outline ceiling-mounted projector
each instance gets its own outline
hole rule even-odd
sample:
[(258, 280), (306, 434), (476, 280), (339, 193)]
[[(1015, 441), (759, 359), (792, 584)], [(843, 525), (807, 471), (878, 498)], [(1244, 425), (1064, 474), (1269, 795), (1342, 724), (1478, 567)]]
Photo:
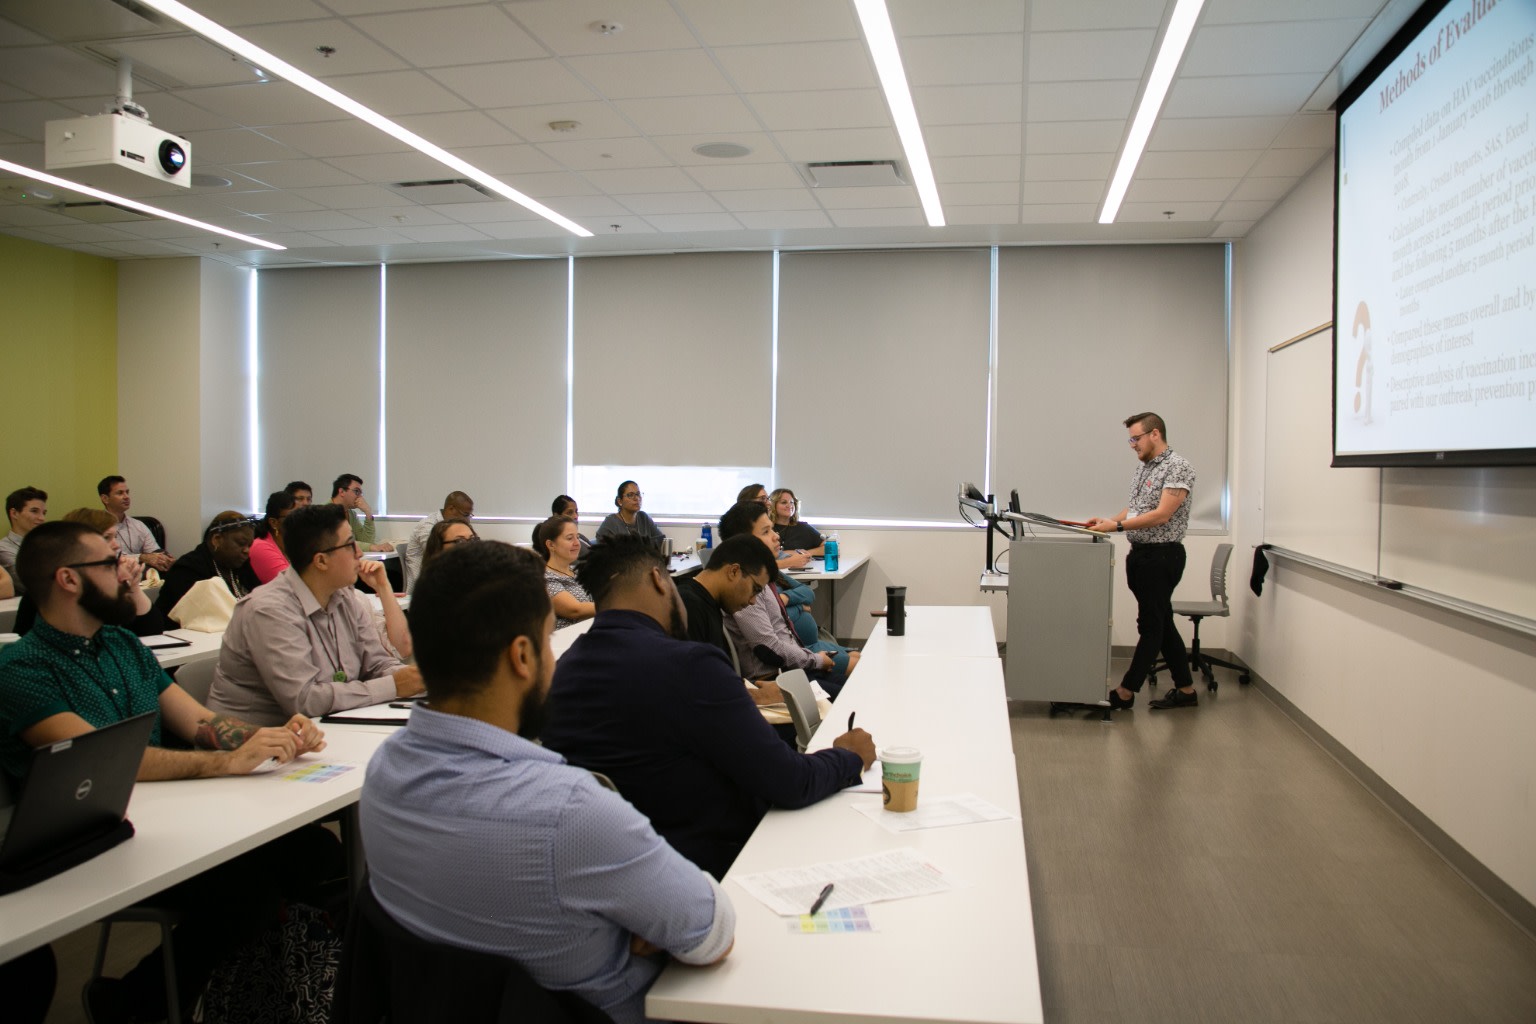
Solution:
[(154, 127), (146, 118), (116, 112), (48, 122), (45, 126), (45, 166), (47, 170), (86, 184), (109, 190), (144, 189), (146, 177), (170, 185), (190, 187), (191, 145), (184, 138)]

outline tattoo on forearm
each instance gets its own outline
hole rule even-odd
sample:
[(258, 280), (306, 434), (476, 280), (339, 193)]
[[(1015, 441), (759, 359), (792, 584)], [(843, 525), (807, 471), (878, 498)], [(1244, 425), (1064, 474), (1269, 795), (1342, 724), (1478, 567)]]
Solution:
[(199, 722), (194, 738), (194, 746), (202, 749), (217, 750), (233, 750), (239, 748), (256, 732), (259, 727), (229, 716), (215, 714), (209, 719)]

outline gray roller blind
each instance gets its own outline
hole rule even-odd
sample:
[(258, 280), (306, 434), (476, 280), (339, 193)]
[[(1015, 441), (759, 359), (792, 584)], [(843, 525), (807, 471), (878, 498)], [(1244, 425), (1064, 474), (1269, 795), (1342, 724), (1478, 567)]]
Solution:
[(1025, 509), (1073, 519), (1114, 513), (1126, 505), (1129, 482), (1137, 464), (1126, 442), (1123, 418), (1144, 411), (1158, 412), (1167, 422), (1171, 447), (1191, 461), (1198, 475), (1189, 522), (1192, 528), (1223, 528), (1228, 394), (1225, 246), (1220, 245), (1007, 248), (1000, 253), (996, 437), (992, 485), (1000, 499), (1016, 487)]
[(580, 465), (646, 466), (769, 466), (772, 351), (772, 258), (770, 253), (717, 253), (577, 259), (574, 292), (574, 462)]
[(987, 250), (784, 254), (780, 270), (779, 395), (776, 482), (791, 487), (821, 515), (952, 521), (957, 480), (980, 479), (984, 463), (990, 327), (990, 254)]
[(258, 327), (260, 454), (262, 496), (300, 478), (314, 486), (316, 501), (328, 500), (331, 480), (346, 471), (364, 477), (367, 499), (376, 506), (380, 467), (379, 440), (380, 269), (376, 266), (261, 271), (258, 280)]
[(387, 456), (390, 512), (427, 514), (440, 508), (445, 494), (460, 489), (472, 495), (479, 516), (546, 514), (552, 498), (566, 489), (566, 387), (568, 262), (563, 260), (405, 265), (390, 268), (387, 279)]

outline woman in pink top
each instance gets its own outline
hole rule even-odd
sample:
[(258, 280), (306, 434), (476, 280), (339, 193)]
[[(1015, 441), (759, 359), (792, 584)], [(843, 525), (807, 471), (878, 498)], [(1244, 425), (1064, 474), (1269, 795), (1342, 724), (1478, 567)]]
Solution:
[(256, 528), (257, 538), (250, 549), (250, 565), (260, 583), (265, 584), (290, 565), (283, 549), (281, 534), (281, 521), (295, 506), (295, 499), (286, 490), (271, 493), (267, 502), (264, 521)]

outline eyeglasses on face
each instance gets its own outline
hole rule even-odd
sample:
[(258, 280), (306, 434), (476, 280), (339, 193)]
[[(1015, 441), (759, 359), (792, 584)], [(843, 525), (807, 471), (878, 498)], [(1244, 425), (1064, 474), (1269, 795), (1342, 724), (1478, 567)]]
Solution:
[(477, 535), (471, 534), (471, 535), (449, 539), (445, 539), (441, 542), (444, 547), (450, 546), (466, 542), (470, 542), (478, 540)]
[(629, 491), (621, 495), (621, 499), (626, 500), (632, 498), (643, 498), (643, 493), (639, 491)]
[(1150, 432), (1144, 432), (1140, 434), (1133, 435), (1128, 438), (1128, 444), (1134, 446), (1143, 438), (1147, 436)]
[(124, 556), (120, 553), (97, 560), (85, 562), (65, 564), (64, 568), (80, 569), (94, 567), (104, 567), (116, 569)]
[(360, 553), (361, 548), (355, 538), (350, 538), (345, 541), (331, 547), (319, 550), (316, 554), (322, 554), (329, 553), (348, 548), (351, 548), (355, 554)]

